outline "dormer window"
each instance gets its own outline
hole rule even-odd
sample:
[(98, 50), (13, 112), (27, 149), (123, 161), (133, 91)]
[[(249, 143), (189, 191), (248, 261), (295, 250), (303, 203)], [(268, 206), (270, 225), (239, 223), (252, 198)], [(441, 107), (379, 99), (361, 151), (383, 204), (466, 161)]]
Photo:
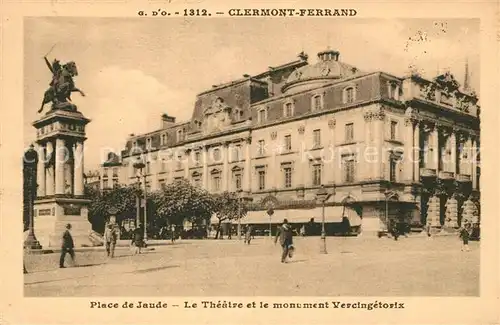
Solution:
[(284, 104), (284, 109), (283, 116), (285, 117), (289, 117), (293, 116), (293, 104), (292, 102), (288, 102)]
[(263, 108), (258, 111), (258, 123), (263, 123), (267, 121), (267, 109)]
[(160, 142), (162, 146), (166, 145), (167, 143), (167, 134), (165, 133), (164, 132), (161, 136), (161, 142)]
[(315, 95), (312, 97), (311, 106), (311, 111), (319, 111), (319, 110), (323, 109), (323, 99), (322, 95), (317, 94), (319, 95)]
[(152, 150), (152, 140), (151, 138), (147, 138), (146, 141), (146, 149), (150, 150), (151, 148)]
[(176, 135), (177, 135), (177, 139), (176, 139), (178, 142), (183, 140), (183, 131), (182, 129), (178, 129)]
[(355, 87), (352, 86), (346, 87), (343, 92), (343, 100), (344, 104), (347, 104), (352, 103), (355, 101), (356, 97), (356, 92)]
[(388, 92), (389, 98), (397, 100), (399, 100), (399, 85), (395, 82), (388, 82)]

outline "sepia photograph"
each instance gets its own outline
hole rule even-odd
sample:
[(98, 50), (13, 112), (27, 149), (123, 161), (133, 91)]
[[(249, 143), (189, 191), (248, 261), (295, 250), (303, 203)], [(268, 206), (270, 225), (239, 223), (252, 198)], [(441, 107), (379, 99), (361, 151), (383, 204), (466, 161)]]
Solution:
[[(161, 19), (76, 17), (24, 17), (23, 223), (24, 227), (23, 262), (25, 297), (239, 296), (476, 297), (480, 296), (481, 198), (480, 19), (292, 19), (277, 17), (204, 19), (186, 18)], [(91, 307), (100, 307), (98, 298)]]

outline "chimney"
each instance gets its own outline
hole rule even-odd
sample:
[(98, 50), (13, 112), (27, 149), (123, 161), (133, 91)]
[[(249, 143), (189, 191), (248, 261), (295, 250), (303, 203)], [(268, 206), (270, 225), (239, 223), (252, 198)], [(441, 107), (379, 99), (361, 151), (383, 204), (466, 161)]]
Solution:
[(165, 113), (161, 115), (162, 119), (162, 128), (167, 128), (175, 124), (176, 120), (176, 118), (175, 117), (167, 116), (169, 115)]

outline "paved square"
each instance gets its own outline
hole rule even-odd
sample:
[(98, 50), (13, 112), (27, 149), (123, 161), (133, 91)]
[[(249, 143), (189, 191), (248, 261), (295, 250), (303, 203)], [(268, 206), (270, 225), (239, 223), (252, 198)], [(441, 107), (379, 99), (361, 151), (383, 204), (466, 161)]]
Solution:
[(25, 255), (26, 267), (30, 273), (25, 275), (25, 296), (189, 296), (276, 296), (479, 296), (479, 242), (471, 242), (471, 252), (460, 252), (460, 239), (455, 236), (427, 238), (415, 236), (397, 241), (385, 238), (360, 237), (342, 238), (327, 237), (328, 255), (319, 254), (320, 241), (318, 237), (295, 238), (296, 254), (288, 264), (280, 264), (280, 247), (273, 244), (269, 238), (257, 238), (248, 246), (236, 240), (213, 240), (185, 241), (159, 246), (140, 255), (132, 256), (130, 249), (118, 248), (114, 259), (108, 261), (104, 251), (77, 252), (78, 267), (58, 268), (59, 254)]

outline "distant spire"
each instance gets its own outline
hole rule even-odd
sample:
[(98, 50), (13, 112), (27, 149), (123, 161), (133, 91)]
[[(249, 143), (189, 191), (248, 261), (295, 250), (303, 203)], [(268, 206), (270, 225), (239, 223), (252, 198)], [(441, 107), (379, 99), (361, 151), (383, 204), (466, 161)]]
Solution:
[(467, 92), (471, 90), (470, 87), (470, 79), (468, 62), (468, 58), (466, 58), (465, 67), (465, 72), (463, 88), (465, 92)]

